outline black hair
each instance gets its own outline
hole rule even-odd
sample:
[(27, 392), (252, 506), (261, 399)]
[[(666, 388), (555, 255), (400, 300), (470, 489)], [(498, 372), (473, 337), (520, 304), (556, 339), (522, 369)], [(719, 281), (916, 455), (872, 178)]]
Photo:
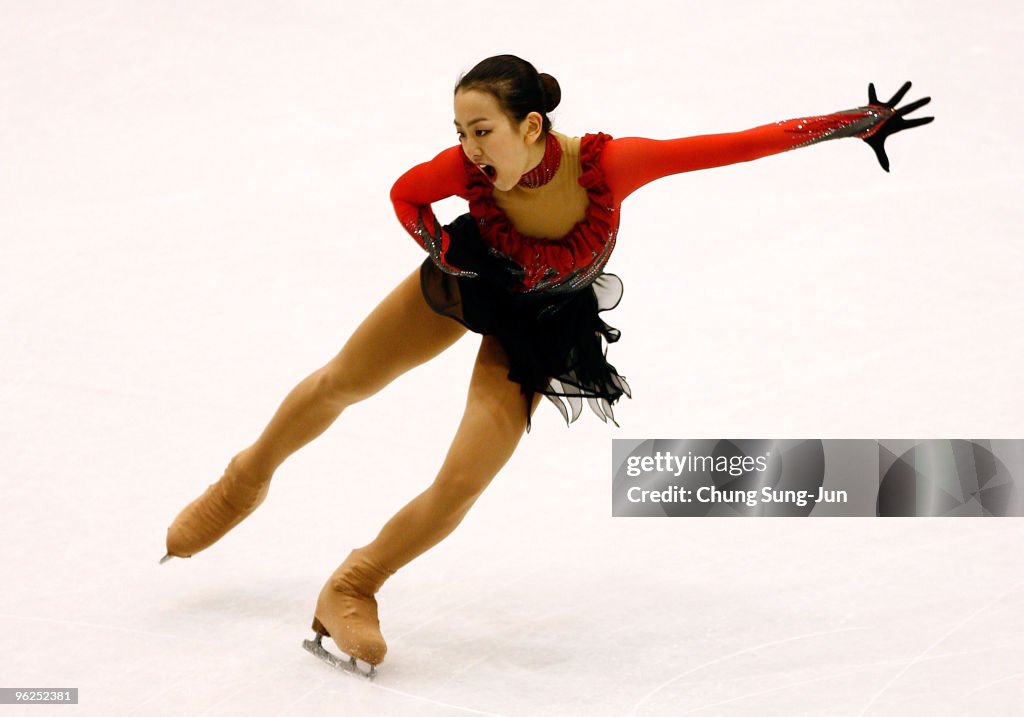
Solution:
[(472, 89), (487, 92), (495, 97), (506, 114), (517, 122), (523, 121), (530, 112), (538, 112), (543, 118), (542, 132), (546, 134), (552, 127), (548, 114), (558, 106), (561, 98), (560, 85), (554, 77), (546, 73), (539, 73), (531, 63), (513, 55), (500, 55), (487, 58), (480, 62), (460, 78), (455, 87), (455, 92)]

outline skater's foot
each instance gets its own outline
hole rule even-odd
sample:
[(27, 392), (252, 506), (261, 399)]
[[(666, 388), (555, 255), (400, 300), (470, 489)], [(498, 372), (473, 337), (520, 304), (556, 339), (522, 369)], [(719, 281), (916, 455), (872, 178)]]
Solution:
[(189, 557), (213, 544), (254, 511), (264, 500), (269, 490), (269, 479), (258, 479), (242, 471), (240, 454), (231, 460), (222, 477), (215, 483), (210, 485), (202, 495), (183, 509), (169, 528), (167, 534), (167, 555), (161, 562), (171, 557)]
[(331, 637), (341, 651), (350, 656), (374, 665), (381, 663), (388, 649), (380, 630), (377, 605), (374, 595), (393, 572), (369, 558), (363, 548), (353, 551), (327, 582), (319, 595), (312, 627), (318, 634)]

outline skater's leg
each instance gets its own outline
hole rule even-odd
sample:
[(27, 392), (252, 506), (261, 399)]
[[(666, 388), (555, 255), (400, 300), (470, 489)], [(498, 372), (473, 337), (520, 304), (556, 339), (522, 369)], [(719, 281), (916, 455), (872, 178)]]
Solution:
[[(518, 384), (507, 379), (508, 358), (495, 337), (484, 336), (471, 379), (464, 415), (441, 468), (433, 483), (387, 522), (375, 540), (364, 548), (375, 560), (392, 570), (397, 570), (439, 542), (454, 530), (483, 491), (512, 455), (526, 428), (525, 399)], [(541, 398), (539, 394), (534, 396), (531, 412), (535, 409)]]
[(456, 341), (466, 330), (461, 324), (430, 309), (422, 295), (417, 269), (393, 290), (359, 326), (337, 356), (298, 384), (287, 396), (257, 441), (233, 457), (221, 478), (179, 513), (167, 533), (167, 555), (189, 556), (212, 545), (258, 507), (266, 496), (273, 473), (287, 457), (322, 433), (348, 405), (372, 395), (403, 372), (432, 358)]
[[(414, 499), (389, 520), (371, 544), (353, 551), (327, 582), (318, 598), (313, 629), (323, 635), (331, 635), (342, 652), (377, 665), (386, 654), (386, 645), (380, 631), (374, 594), (391, 574), (440, 541), (455, 529), (478, 497), (511, 456), (526, 429), (526, 405), (519, 385), (508, 380), (507, 356), (494, 337), (483, 337), (473, 372), (464, 415), (439, 473), (429, 488)], [(531, 407), (532, 413), (541, 397), (537, 395)]]
[(257, 441), (239, 455), (239, 466), (242, 471), (262, 480), (268, 479), (286, 458), (324, 432), (345, 408), (376, 393), (404, 372), (433, 358), (454, 343), (467, 330), (461, 324), (430, 309), (421, 292), (418, 268), (398, 285), (365, 319), (334, 358), (302, 381), (289, 393)]

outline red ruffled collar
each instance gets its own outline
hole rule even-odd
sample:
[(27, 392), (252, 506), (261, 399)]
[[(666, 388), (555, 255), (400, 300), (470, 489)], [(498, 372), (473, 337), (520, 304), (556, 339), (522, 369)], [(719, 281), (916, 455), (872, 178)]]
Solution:
[(523, 267), (522, 291), (574, 290), (589, 285), (601, 271), (613, 249), (618, 225), (618, 213), (610, 190), (606, 182), (600, 160), (605, 145), (612, 137), (602, 133), (584, 135), (580, 142), (581, 173), (578, 182), (587, 192), (589, 203), (585, 211), (585, 217), (560, 239), (554, 240), (534, 237), (518, 232), (493, 199), (493, 185), (468, 158), (464, 157), (466, 172), (466, 188), (472, 216), (477, 220), (481, 234), (490, 247)]

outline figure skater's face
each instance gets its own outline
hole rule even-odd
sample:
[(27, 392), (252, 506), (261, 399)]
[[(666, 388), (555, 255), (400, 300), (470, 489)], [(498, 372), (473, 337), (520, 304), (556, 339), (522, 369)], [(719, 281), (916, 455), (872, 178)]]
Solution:
[(539, 113), (531, 113), (521, 122), (515, 122), (503, 111), (496, 97), (487, 92), (471, 89), (458, 91), (455, 95), (454, 104), (455, 124), (462, 149), (466, 155), (492, 183), (497, 190), (508, 191), (515, 187), (523, 175), (540, 163), (544, 154), (544, 142), (538, 142), (542, 128), (542, 119)]

